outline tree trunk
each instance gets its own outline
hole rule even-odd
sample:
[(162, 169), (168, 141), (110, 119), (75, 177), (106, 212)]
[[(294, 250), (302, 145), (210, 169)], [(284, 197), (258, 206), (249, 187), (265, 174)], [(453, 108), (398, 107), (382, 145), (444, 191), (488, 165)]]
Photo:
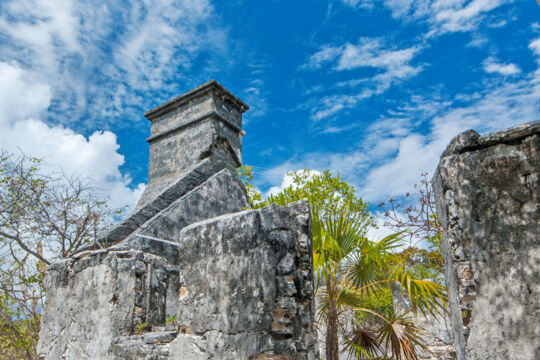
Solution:
[(327, 329), (326, 330), (326, 360), (338, 360), (339, 358), (338, 328), (338, 317), (337, 310), (335, 304), (331, 302), (329, 305), (328, 310), (326, 322)]

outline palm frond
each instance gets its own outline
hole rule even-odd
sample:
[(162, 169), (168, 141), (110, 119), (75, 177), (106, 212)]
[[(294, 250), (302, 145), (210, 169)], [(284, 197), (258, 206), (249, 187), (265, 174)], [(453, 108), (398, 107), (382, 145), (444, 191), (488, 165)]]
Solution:
[(425, 280), (415, 279), (407, 273), (406, 269), (403, 265), (398, 265), (392, 271), (389, 278), (395, 282), (400, 284), (401, 290), (401, 295), (403, 298), (405, 290), (413, 306), (413, 310), (422, 312), (421, 313), (426, 317), (428, 313), (434, 316), (446, 311), (446, 302), (447, 298), (445, 288), (444, 286), (433, 281), (429, 280)]
[(376, 357), (382, 352), (377, 333), (374, 329), (370, 329), (361, 327), (356, 327), (351, 334), (346, 335), (342, 344), (343, 348), (342, 353), (349, 353), (349, 357), (352, 356), (356, 359), (371, 359)]
[(417, 351), (416, 352), (417, 346), (427, 350), (427, 347), (422, 343), (421, 336), (423, 331), (412, 323), (406, 313), (399, 316), (396, 316), (385, 323), (380, 332), (378, 340), (379, 340), (380, 344), (384, 344), (384, 348), (390, 351), (390, 355), (392, 359), (399, 360), (403, 358), (407, 360), (418, 360), (419, 358)]
[(357, 250), (349, 255), (344, 262), (344, 266), (349, 277), (353, 285), (359, 288), (366, 288), (369, 292), (370, 287), (369, 285), (379, 280), (381, 276), (386, 277), (386, 272), (393, 257), (390, 251), (399, 246), (401, 239), (402, 232), (398, 232), (387, 236), (379, 241), (374, 242), (364, 239)]

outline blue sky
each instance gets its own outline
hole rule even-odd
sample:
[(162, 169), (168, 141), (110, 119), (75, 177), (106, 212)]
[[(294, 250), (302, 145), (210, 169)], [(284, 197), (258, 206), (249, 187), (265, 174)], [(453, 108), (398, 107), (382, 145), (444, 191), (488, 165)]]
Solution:
[(80, 1), (10, 0), (0, 2), (0, 145), (6, 149), (44, 158), (47, 162), (89, 177), (110, 194), (112, 206), (135, 203), (143, 190), (147, 171), (149, 122), (142, 116), (145, 111), (214, 77), (252, 107), (244, 116), (244, 163), (255, 167), (257, 185), (264, 193), (288, 183), (284, 173), (304, 168), (333, 170), (357, 187), (360, 196), (374, 204), (410, 191), (423, 172), (433, 173), (440, 155), (452, 137), (471, 127), (484, 134), (540, 118), (540, 6), (533, 0), (369, 0), (221, 1), (199, 0), (158, 1)]

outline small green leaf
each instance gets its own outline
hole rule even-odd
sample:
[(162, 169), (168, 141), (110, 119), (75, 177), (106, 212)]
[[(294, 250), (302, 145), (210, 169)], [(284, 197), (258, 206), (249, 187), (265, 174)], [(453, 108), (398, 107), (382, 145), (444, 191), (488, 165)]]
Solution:
[(138, 324), (137, 330), (137, 334), (140, 334), (143, 329), (144, 328), (148, 325), (145, 321), (143, 324), (142, 322), (139, 326)]
[(175, 315), (174, 315), (167, 319), (167, 322), (168, 324), (171, 323), (176, 319), (177, 315), (176, 313)]

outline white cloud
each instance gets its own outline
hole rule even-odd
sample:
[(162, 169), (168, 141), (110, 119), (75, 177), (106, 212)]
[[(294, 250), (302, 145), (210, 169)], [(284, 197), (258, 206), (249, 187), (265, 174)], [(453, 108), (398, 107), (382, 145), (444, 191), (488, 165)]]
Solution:
[(348, 70), (360, 67), (369, 67), (387, 69), (391, 69), (400, 68), (407, 65), (413, 58), (415, 54), (419, 51), (419, 47), (412, 47), (404, 49), (394, 49), (385, 45), (381, 38), (364, 38), (360, 39), (358, 44), (354, 45), (347, 43), (342, 49), (336, 69), (339, 70)]
[(529, 47), (537, 57), (537, 62), (539, 62), (540, 64), (540, 38), (539, 38), (537, 39), (536, 39), (529, 44)]
[[(370, 3), (381, 2), (391, 11), (393, 17), (401, 20), (405, 22), (420, 21), (424, 21), (428, 23), (430, 27), (429, 36), (441, 35), (446, 33), (461, 32), (466, 32), (475, 30), (484, 22), (489, 21), (488, 25), (495, 27), (500, 27), (506, 25), (506, 19), (494, 18), (488, 17), (494, 10), (499, 8), (503, 5), (513, 2), (513, 0), (378, 0), (371, 0)], [(341, 0), (346, 4), (353, 7), (357, 7), (361, 6), (365, 3), (354, 0)]]
[(356, 45), (349, 43), (339, 46), (324, 45), (321, 49), (311, 56), (306, 64), (301, 67), (305, 69), (319, 69), (323, 64), (331, 62), (335, 63), (334, 69), (338, 71), (355, 69), (361, 67), (367, 67), (384, 69), (388, 71), (409, 66), (408, 64), (419, 51), (420, 47), (415, 46), (402, 49), (398, 49), (393, 46), (389, 46), (383, 38), (375, 38), (361, 37)]
[[(31, 73), (31, 77), (49, 86), (53, 97), (49, 111), (54, 113), (56, 119), (67, 124), (71, 122), (90, 127), (108, 125), (113, 117), (132, 111), (137, 107), (150, 105), (144, 94), (150, 91), (166, 99), (173, 95), (200, 52), (210, 49), (217, 54), (226, 47), (225, 34), (207, 21), (213, 15), (213, 8), (208, 0), (158, 0), (118, 2), (79, 1), (13, 0), (5, 2), (0, 19), (0, 30), (4, 35), (0, 48), (3, 61), (18, 61), (23, 68)], [(139, 119), (141, 110), (137, 109), (131, 118)]]
[(342, 47), (336, 47), (328, 45), (323, 45), (321, 49), (314, 54), (310, 56), (309, 61), (300, 68), (313, 70), (321, 68), (324, 63), (330, 62), (334, 60), (339, 57), (343, 50)]
[(44, 112), (49, 105), (52, 97), (50, 86), (44, 83), (34, 82), (22, 68), (15, 63), (0, 62), (0, 124), (12, 123), (26, 118), (30, 116), (38, 115)]
[[(211, 49), (214, 55), (225, 50), (226, 44), (225, 33), (208, 21), (214, 13), (209, 0), (149, 0), (144, 2), (43, 0), (9, 0), (2, 3), (0, 18), (0, 31), (2, 35), (0, 46), (0, 146), (15, 153), (18, 147), (25, 154), (42, 158), (52, 166), (59, 166), (67, 173), (75, 172), (90, 179), (97, 187), (103, 188), (110, 198), (110, 206), (134, 205), (144, 188), (144, 184), (133, 184), (128, 174), (124, 174), (119, 170), (124, 161), (115, 133), (98, 129), (108, 128), (122, 114), (124, 123), (112, 125), (130, 129), (140, 118), (144, 108), (175, 94), (200, 52)], [(152, 91), (153, 97), (144, 96)]]
[(312, 70), (321, 68), (325, 63), (331, 63), (334, 71), (346, 71), (358, 68), (371, 68), (376, 72), (370, 77), (339, 82), (334, 85), (339, 88), (362, 85), (362, 89), (355, 94), (341, 95), (330, 95), (318, 100), (316, 105), (312, 109), (312, 118), (317, 121), (326, 118), (344, 109), (354, 107), (362, 100), (383, 93), (393, 85), (399, 83), (416, 75), (424, 68), (420, 65), (416, 66), (410, 64), (421, 49), (420, 45), (400, 49), (388, 44), (384, 38), (370, 38), (362, 37), (356, 45), (347, 43), (342, 46), (334, 46), (326, 45), (310, 57), (308, 61), (302, 68)]
[[(294, 175), (291, 173), (299, 173), (303, 172), (303, 169), (298, 169), (294, 171), (289, 171), (284, 174), (282, 178), (280, 186), (272, 186), (264, 196), (267, 197), (270, 195), (275, 195), (281, 192), (290, 186), (294, 189), (296, 188), (296, 184), (294, 182)], [(321, 175), (321, 172), (314, 170), (309, 170), (308, 172), (309, 180), (314, 176)]]
[(116, 140), (116, 135), (109, 131), (95, 132), (87, 138), (82, 135), (62, 126), (51, 126), (38, 119), (50, 105), (51, 95), (48, 85), (32, 81), (28, 73), (15, 63), (0, 62), (0, 143), (3, 149), (13, 153), (21, 151), (26, 155), (39, 157), (44, 160), (47, 165), (55, 168), (60, 167), (67, 174), (75, 173), (90, 180), (93, 185), (103, 190), (110, 199), (110, 206), (114, 208), (124, 206), (133, 206), (136, 202), (144, 189), (144, 185), (140, 184), (133, 188), (130, 178), (121, 174), (119, 168), (124, 162), (124, 157), (118, 153), (119, 147)]
[(500, 74), (505, 76), (514, 75), (520, 73), (521, 69), (517, 65), (512, 63), (507, 64), (499, 63), (496, 58), (489, 57), (484, 60), (483, 65), (484, 71), (488, 73), (495, 73)]
[[(411, 191), (419, 181), (421, 174), (426, 172), (433, 175), (440, 156), (452, 138), (461, 132), (472, 128), (482, 134), (540, 119), (540, 71), (536, 70), (517, 79), (509, 79), (503, 83), (496, 80), (486, 85), (484, 90), (471, 94), (458, 94), (450, 98), (433, 94), (424, 97), (413, 96), (408, 103), (403, 104), (375, 122), (366, 131), (364, 138), (360, 139), (356, 149), (347, 153), (314, 153), (290, 160), (272, 169), (267, 170), (263, 175), (268, 184), (277, 184), (276, 175), (292, 169), (305, 168), (321, 170), (327, 168), (333, 171), (339, 171), (345, 180), (355, 185), (359, 189), (358, 193), (363, 199), (375, 203), (387, 200), (391, 197), (398, 198)], [(530, 42), (529, 47), (540, 67), (540, 38)], [(273, 173), (273, 177), (266, 176)]]

